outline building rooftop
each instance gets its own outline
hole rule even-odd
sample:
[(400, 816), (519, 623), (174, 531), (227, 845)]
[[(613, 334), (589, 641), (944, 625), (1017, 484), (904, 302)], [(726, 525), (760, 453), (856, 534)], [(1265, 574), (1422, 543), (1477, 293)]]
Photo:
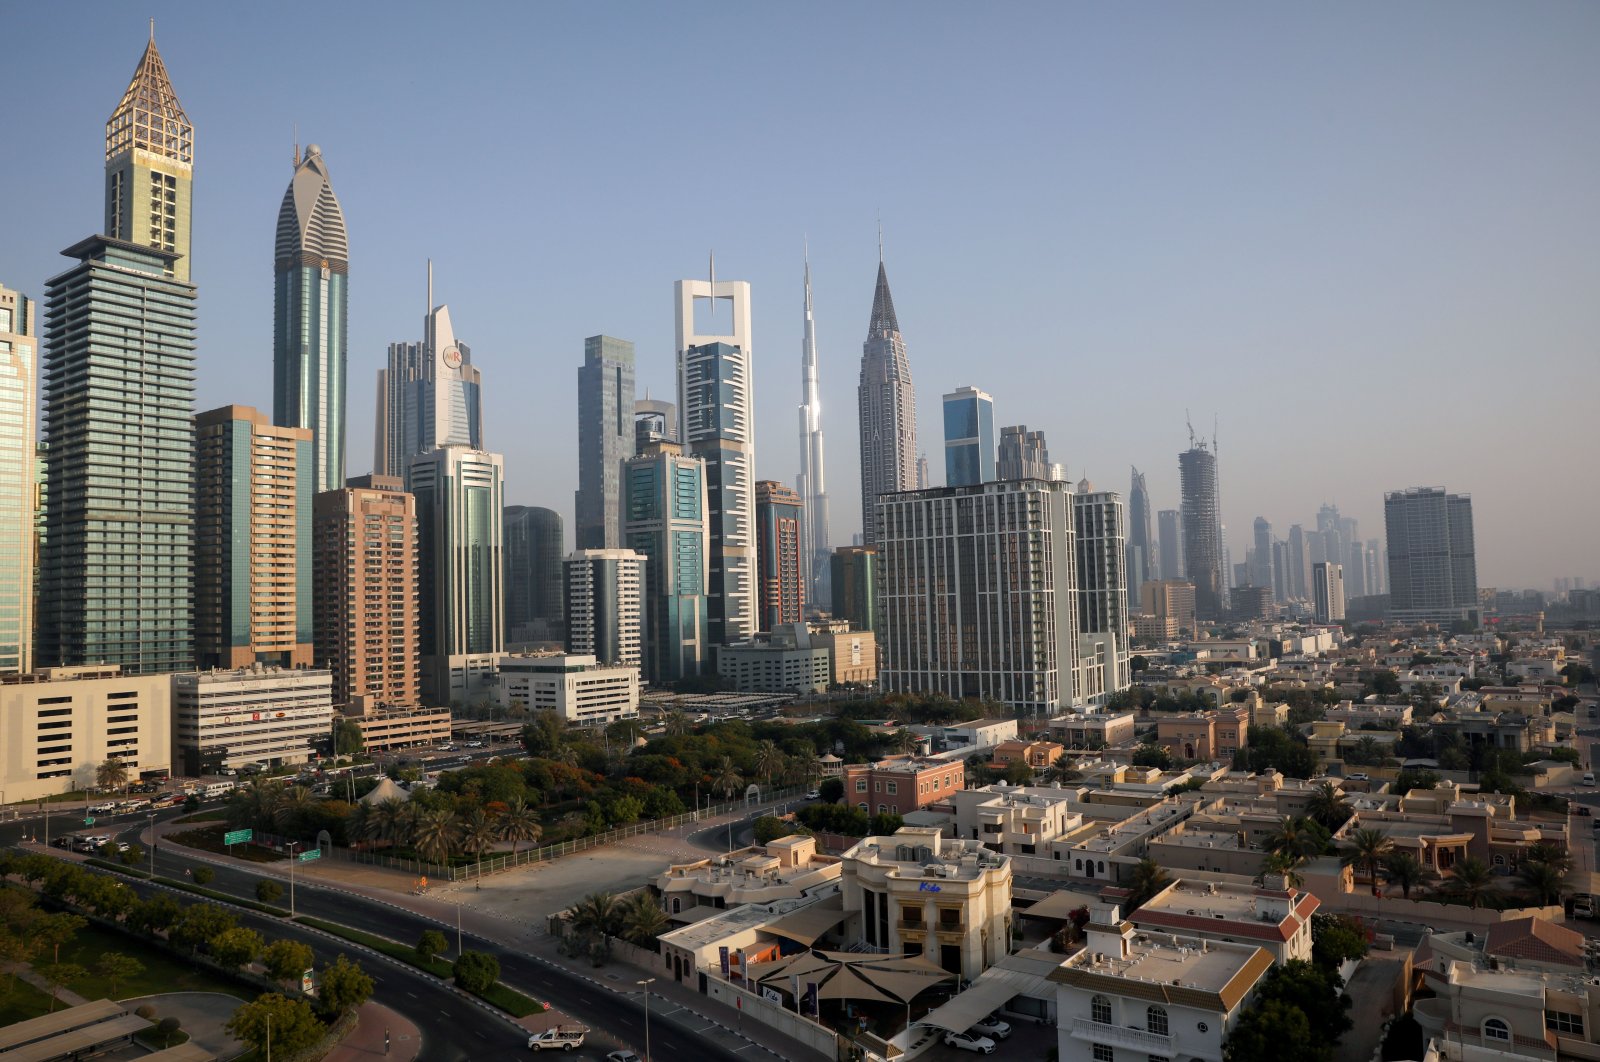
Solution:
[(1234, 935), (1281, 942), (1290, 938), (1321, 905), (1315, 896), (1292, 889), (1285, 892), (1230, 883), (1193, 881), (1180, 879), (1128, 916), (1142, 928), (1155, 927), (1180, 932), (1221, 931)]
[(1219, 942), (1164, 933), (1140, 934), (1127, 942), (1126, 957), (1086, 948), (1069, 958), (1051, 976), (1051, 980), (1159, 1001), (1205, 1006), (1219, 1001), (1231, 1011), (1274, 963), (1270, 953), (1256, 945)]

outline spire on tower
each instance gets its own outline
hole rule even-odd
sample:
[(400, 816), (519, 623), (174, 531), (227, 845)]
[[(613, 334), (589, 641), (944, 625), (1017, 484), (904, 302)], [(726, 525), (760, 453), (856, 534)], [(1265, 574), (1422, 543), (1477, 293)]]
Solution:
[(885, 266), (880, 258), (870, 323), (869, 324), (869, 337), (891, 333), (899, 333), (899, 327), (886, 276)]
[(106, 124), (106, 157), (108, 162), (115, 156), (134, 149), (142, 149), (160, 157), (192, 166), (194, 131), (174, 91), (169, 76), (155, 44), (152, 19), (150, 41), (120, 102)]

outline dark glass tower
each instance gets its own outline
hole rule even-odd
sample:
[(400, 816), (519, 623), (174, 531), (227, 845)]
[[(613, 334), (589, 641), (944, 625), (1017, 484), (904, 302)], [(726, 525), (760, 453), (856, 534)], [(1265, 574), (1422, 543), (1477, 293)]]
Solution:
[(1222, 616), (1224, 591), (1221, 529), (1218, 502), (1217, 460), (1215, 454), (1201, 441), (1179, 455), (1183, 550), (1186, 578), (1195, 585), (1196, 614), (1211, 620)]
[(506, 607), (505, 629), (508, 642), (561, 640), (563, 616), (563, 523), (560, 514), (546, 508), (516, 505), (506, 507), (503, 514), (504, 584)]
[(622, 546), (621, 509), (623, 466), (634, 454), (634, 343), (602, 335), (585, 339), (585, 360), (578, 374), (578, 432), (579, 486), (575, 494), (575, 533), (577, 549), (613, 549)]

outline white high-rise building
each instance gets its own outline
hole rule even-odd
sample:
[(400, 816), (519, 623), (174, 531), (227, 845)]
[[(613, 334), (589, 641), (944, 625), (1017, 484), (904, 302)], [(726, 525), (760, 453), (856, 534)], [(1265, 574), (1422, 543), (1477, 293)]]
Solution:
[(1077, 704), (1101, 706), (1109, 694), (1128, 688), (1131, 683), (1129, 667), (1126, 519), (1122, 497), (1113, 491), (1094, 491), (1088, 481), (1082, 481), (1073, 499), (1077, 561), (1079, 616), (1079, 640), (1074, 683)]
[(825, 609), (831, 607), (831, 539), (825, 475), (824, 446), (818, 385), (818, 369), (811, 284), (807, 259), (804, 272), (804, 303), (802, 353), (802, 403), (799, 409), (799, 428), (800, 472), (796, 480), (796, 490), (803, 502), (803, 524), (801, 547), (806, 579), (805, 602)]
[(318, 742), (329, 737), (332, 720), (332, 673), (326, 669), (298, 668), (288, 669), (257, 664), (239, 669), (173, 674), (172, 680), (174, 763), (184, 763), (190, 774), (213, 773), (220, 767), (238, 767), (250, 763), (282, 764), (308, 762)]
[(687, 452), (704, 460), (710, 533), (708, 576), (709, 636), (712, 644), (729, 644), (749, 639), (757, 629), (757, 556), (755, 516), (750, 287), (748, 281), (682, 280), (675, 283), (677, 367), (680, 425), (679, 437)]
[(630, 549), (588, 549), (569, 554), (564, 561), (565, 611), (568, 653), (593, 656), (602, 664), (641, 668), (643, 661), (644, 634), (643, 623), (647, 557)]
[(1345, 597), (1342, 565), (1329, 562), (1318, 562), (1313, 567), (1313, 594), (1314, 616), (1317, 623), (1332, 623), (1345, 619)]

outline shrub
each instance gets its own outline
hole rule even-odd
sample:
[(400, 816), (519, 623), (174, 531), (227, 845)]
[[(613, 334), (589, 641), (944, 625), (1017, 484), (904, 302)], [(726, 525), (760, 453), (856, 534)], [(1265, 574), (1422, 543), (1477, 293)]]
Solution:
[(454, 979), (458, 986), (469, 992), (480, 993), (491, 987), (499, 979), (500, 969), (498, 960), (493, 956), (483, 952), (464, 951), (453, 965)]

